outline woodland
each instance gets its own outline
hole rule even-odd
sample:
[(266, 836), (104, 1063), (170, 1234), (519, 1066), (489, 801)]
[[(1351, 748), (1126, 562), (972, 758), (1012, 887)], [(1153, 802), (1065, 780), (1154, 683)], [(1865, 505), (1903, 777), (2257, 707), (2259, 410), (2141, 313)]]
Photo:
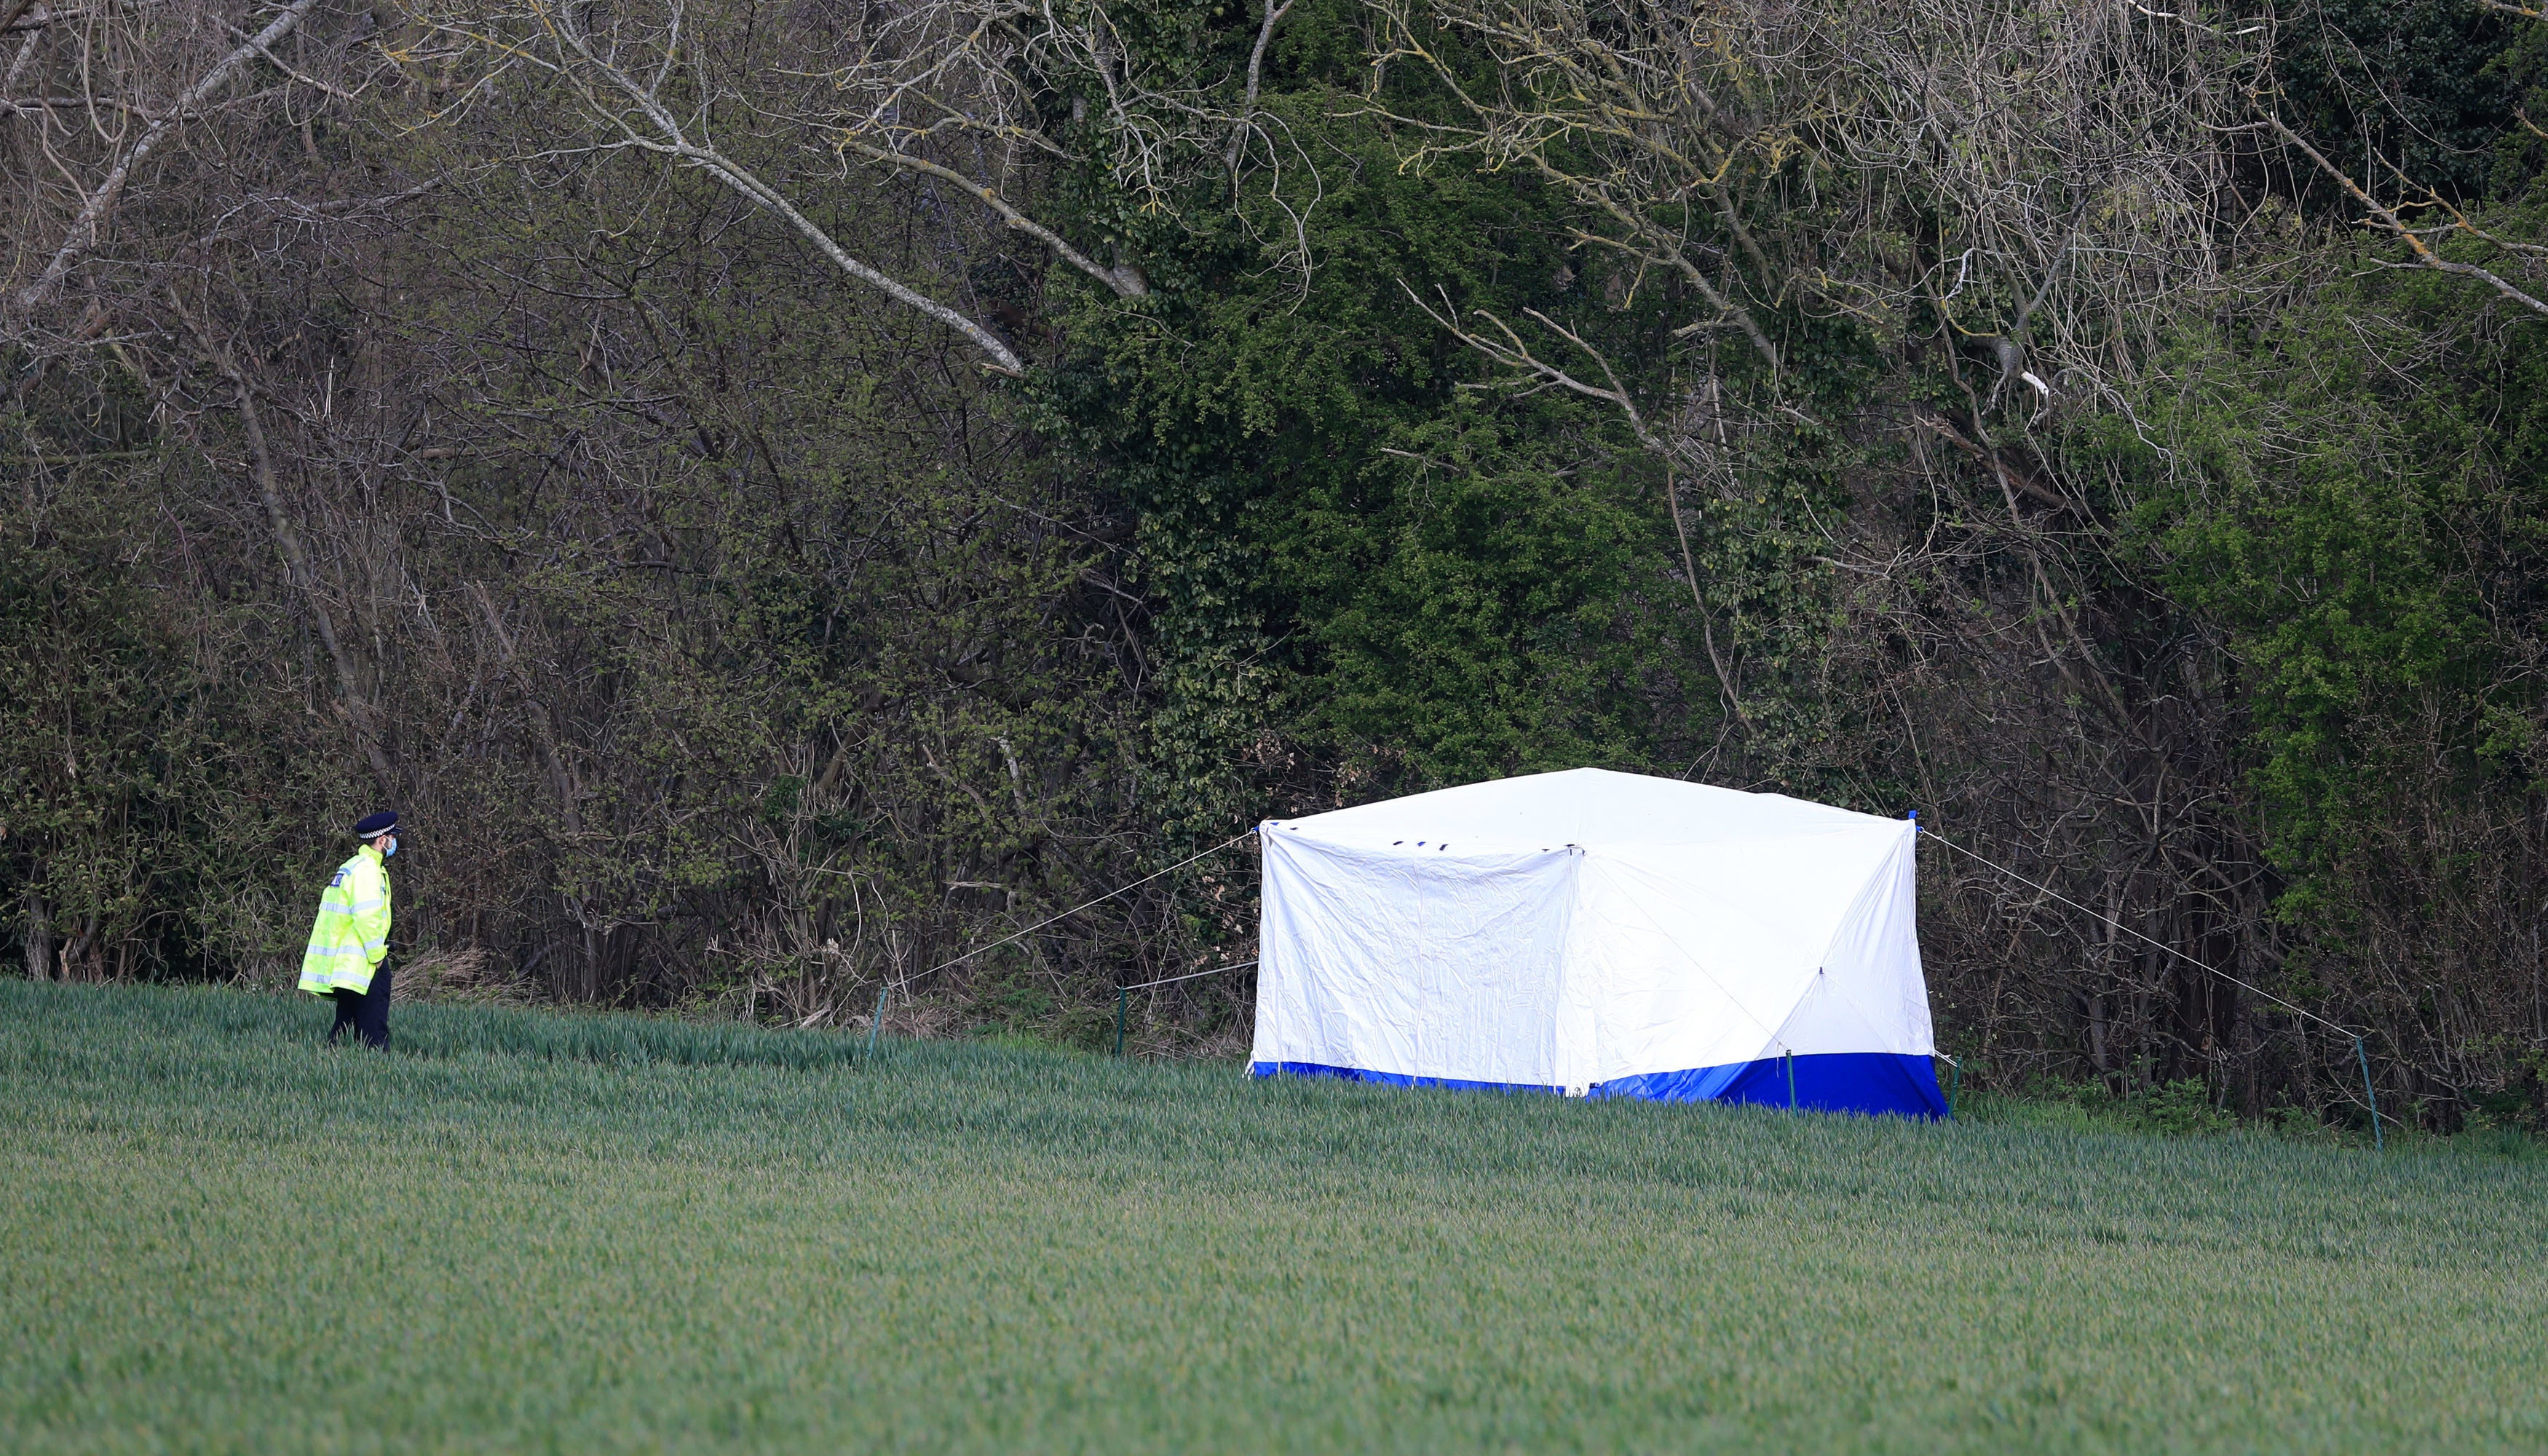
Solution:
[[(399, 807), (397, 973), (418, 994), (612, 1006), (838, 1029), (891, 997), (895, 1030), (1104, 1044), (1123, 988), (1252, 956), (1251, 823), (1479, 778), (1592, 764), (1922, 817), (1922, 933), (1940, 1042), (1972, 1085), (2128, 1100), (2187, 1089), (2234, 1116), (2362, 1126), (2366, 1067), (2387, 1113), (2433, 1132), (2548, 1120), (2548, 24), (2531, 0), (0, 0), (0, 937), (34, 979), (290, 983), (318, 891), (359, 814)], [(1136, 1052), (1225, 1055), (1245, 1045), (1252, 983), (1242, 971), (1139, 990), (1129, 1002)]]

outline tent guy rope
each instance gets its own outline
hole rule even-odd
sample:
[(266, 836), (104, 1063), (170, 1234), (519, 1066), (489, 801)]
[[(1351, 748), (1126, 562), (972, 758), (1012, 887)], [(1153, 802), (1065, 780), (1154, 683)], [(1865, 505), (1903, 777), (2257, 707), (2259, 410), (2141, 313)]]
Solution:
[(2058, 893), (2048, 885), (2032, 881), (1956, 844), (1936, 831), (1923, 828), (1921, 838), (1933, 840), (2022, 885), (2035, 889), (2057, 901), (2147, 944), (2160, 951), (2301, 1016), (2317, 1022), (2349, 1039), (2359, 1040), (2361, 1034), (2189, 956), (2149, 936)]
[[(1253, 827), (1241, 834), (1141, 878), (1123, 885), (989, 944), (968, 951), (902, 981), (905, 990), (914, 981), (1020, 939), (1243, 842), (1257, 832)], [(1125, 998), (1130, 991), (1253, 966), (1258, 962), (1251, 960), (1119, 988), (1116, 1048), (1120, 1056), (1123, 1043)], [(876, 1007), (870, 1022), (867, 1050), (872, 1055), (883, 1021), (888, 993), (895, 987), (889, 982), (879, 987)]]
[(1144, 989), (1186, 980), (1253, 967), (1259, 963), (1255, 958), (1247, 961), (1221, 965), (1173, 976), (1119, 987), (1114, 1053), (1118, 1058), (1123, 1057), (1130, 990)]
[(1257, 832), (1253, 827), (1236, 837), (1194, 855), (1176, 864), (1116, 888), (989, 944), (967, 951), (903, 981), (906, 987), (913, 981), (949, 968), (987, 952), (1015, 942), (1038, 931), (1243, 842)]
[(1983, 865), (2010, 880), (2030, 888), (2138, 940), (2206, 973), (2243, 989), (2302, 1018), (2319, 1023), (2350, 1041), (2356, 1050), (2374, 1128), (2376, 1147), (2385, 1148), (2385, 1137), (2361, 1034), (2194, 957), (2162, 942), (2065, 896), (2046, 884), (2033, 881), (1957, 844), (1938, 832), (1924, 827), (1918, 836), (1923, 840), (1933, 841)]
[(1169, 977), (1118, 987), (1123, 991), (1147, 988), (1200, 977), (1256, 966), (1259, 962), (1253, 958), (1247, 961), (1222, 965)]

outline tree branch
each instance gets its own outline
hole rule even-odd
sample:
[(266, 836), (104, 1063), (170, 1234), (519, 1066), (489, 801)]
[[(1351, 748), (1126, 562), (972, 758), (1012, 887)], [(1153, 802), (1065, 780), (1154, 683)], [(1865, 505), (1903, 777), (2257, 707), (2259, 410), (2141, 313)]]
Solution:
[(185, 305), (173, 286), (164, 290), (174, 311), (194, 337), (199, 354), (230, 384), (248, 447), (252, 472), (287, 575), (308, 608), (333, 670), (339, 699), (361, 750), (384, 789), (394, 786), (393, 771), (377, 740), (372, 708), (319, 591), (315, 567), (282, 495), (270, 445), (252, 388), (228, 348), (214, 339), (208, 327)]
[(1605, 374), (1607, 388), (1577, 379), (1563, 368), (1536, 357), (1507, 323), (1483, 310), (1473, 311), (1502, 336), (1501, 341), (1463, 328), (1456, 320), (1456, 311), (1444, 293), (1442, 313), (1436, 312), (1402, 279), (1399, 285), (1426, 316), (1457, 339), (1496, 362), (1540, 381), (1538, 388), (1556, 387), (1616, 406), (1622, 412), (1632, 431), (1647, 449), (1668, 460), (1673, 456), (1669, 446), (1651, 431), (1642, 413), (1606, 360), (1596, 349), (1535, 309), (1525, 309), (1526, 315), (1590, 355)]
[(2420, 265), (2438, 272), (2476, 278), (2492, 286), (2502, 297), (2548, 317), (2548, 298), (2535, 295), (2485, 268), (2443, 258), (2390, 207), (2383, 205), (2270, 111), (2263, 113), (2263, 122), (2283, 139), (2311, 158), (2315, 165), (2377, 218), (2380, 227), (2407, 243)]
[(1260, 88), (1262, 62), (1277, 25), (1292, 7), (1294, 0), (1286, 0), (1278, 7), (1273, 0), (1263, 0), (1263, 20), (1249, 59), (1246, 83), (1239, 114), (1224, 152), (1225, 169), (1235, 170), (1241, 148), (1250, 126)]
[(994, 370), (1017, 378), (1027, 372), (1023, 360), (996, 334), (972, 319), (852, 256), (841, 244), (774, 188), (712, 146), (693, 141), (654, 93), (619, 67), (600, 58), (579, 31), (561, 15), (549, 32), (584, 63), (629, 99), (658, 135), (650, 136), (640, 132), (618, 113), (605, 113), (635, 146), (674, 157), (709, 173), (752, 202), (781, 218), (843, 271), (909, 307), (962, 333), (990, 356)]
[(293, 4), (236, 49), (232, 50), (187, 89), (166, 112), (154, 120), (89, 198), (40, 277), (19, 295), (17, 303), (21, 313), (32, 314), (50, 298), (72, 267), (96, 243), (106, 215), (113, 208), (134, 169), (146, 159), (166, 136), (171, 127), (229, 81), (246, 62), (289, 34), (316, 6), (318, 0), (294, 0)]
[(963, 188), (999, 214), (1008, 227), (1040, 239), (1074, 267), (1098, 280), (1120, 296), (1129, 298), (1148, 296), (1148, 288), (1135, 269), (1109, 269), (1090, 259), (1057, 234), (1018, 210), (996, 189), (940, 164), (847, 136), (839, 144), (885, 165), (934, 176)]

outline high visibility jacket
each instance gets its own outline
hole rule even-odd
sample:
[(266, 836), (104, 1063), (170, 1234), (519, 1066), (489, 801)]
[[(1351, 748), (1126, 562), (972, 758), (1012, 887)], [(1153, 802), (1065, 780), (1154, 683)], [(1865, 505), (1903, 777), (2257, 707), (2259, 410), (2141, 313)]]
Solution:
[(390, 883), (380, 852), (365, 844), (335, 871), (322, 897), (302, 965), (299, 988), (320, 996), (340, 990), (368, 991), (377, 967), (386, 955), (386, 942), (391, 926)]

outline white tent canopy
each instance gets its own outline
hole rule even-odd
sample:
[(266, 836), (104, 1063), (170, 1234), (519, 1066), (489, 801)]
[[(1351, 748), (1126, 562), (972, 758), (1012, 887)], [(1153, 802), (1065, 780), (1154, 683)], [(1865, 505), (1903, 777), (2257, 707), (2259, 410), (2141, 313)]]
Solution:
[(1732, 1100), (1921, 1116), (1943, 1114), (1915, 924), (1915, 825), (1795, 799), (1589, 769), (1496, 780), (1259, 826), (1264, 855), (1254, 1072), (1331, 1075), (1398, 1084), (1499, 1088), (1677, 1100)]

